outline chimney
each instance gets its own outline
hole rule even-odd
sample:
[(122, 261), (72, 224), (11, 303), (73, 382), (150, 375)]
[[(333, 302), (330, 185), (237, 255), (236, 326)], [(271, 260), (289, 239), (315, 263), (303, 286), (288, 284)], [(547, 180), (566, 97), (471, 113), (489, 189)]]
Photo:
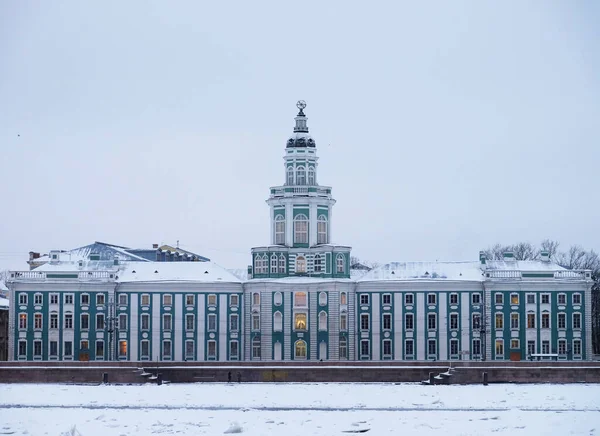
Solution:
[(153, 244), (152, 243), (152, 248), (154, 249), (158, 249), (159, 245), (160, 244), (155, 244), (157, 243)]
[(29, 254), (29, 260), (31, 261), (39, 258), (41, 253), (37, 252), (30, 251)]
[(513, 261), (515, 260), (514, 256), (514, 252), (510, 251), (508, 251), (503, 253), (503, 257), (504, 261)]
[(481, 265), (485, 265), (487, 260), (486, 255), (484, 251), (480, 251), (479, 254), (479, 258)]
[(550, 262), (550, 253), (547, 251), (541, 251), (540, 253), (540, 257), (542, 262)]

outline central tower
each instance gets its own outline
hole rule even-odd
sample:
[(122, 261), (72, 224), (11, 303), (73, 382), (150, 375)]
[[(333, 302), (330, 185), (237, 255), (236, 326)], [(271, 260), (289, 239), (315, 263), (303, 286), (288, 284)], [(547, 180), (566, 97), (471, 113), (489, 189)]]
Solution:
[(292, 276), (309, 276), (316, 277), (349, 278), (350, 247), (331, 244), (332, 227), (332, 208), (335, 202), (331, 194), (331, 187), (318, 185), (318, 160), (315, 140), (310, 136), (305, 113), (306, 103), (301, 100), (296, 103), (299, 111), (296, 117), (293, 133), (286, 142), (284, 161), (284, 185), (270, 187), (270, 196), (267, 202), (270, 208), (270, 246), (252, 248), (253, 263), (249, 271), (252, 278), (276, 278)]

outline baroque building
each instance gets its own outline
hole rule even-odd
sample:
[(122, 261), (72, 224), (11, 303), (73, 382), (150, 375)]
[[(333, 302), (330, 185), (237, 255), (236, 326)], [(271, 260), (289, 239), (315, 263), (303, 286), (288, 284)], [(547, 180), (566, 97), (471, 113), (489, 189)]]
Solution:
[(51, 252), (47, 258), (30, 258), (31, 271), (10, 272), (9, 360), (245, 361), (366, 360), (385, 361), (462, 360), (592, 360), (591, 327), (591, 271), (569, 271), (553, 263), (546, 252), (538, 261), (517, 261), (509, 251), (501, 261), (486, 259), (482, 252), (478, 260), (465, 262), (392, 262), (355, 277), (350, 268), (350, 247), (332, 244), (332, 188), (319, 184), (316, 141), (309, 135), (304, 102), (299, 101), (293, 134), (285, 143), (283, 184), (271, 188), (267, 203), (270, 209), (270, 245), (251, 248), (252, 263), (245, 278), (240, 278), (203, 257), (169, 246), (154, 246), (152, 250), (134, 249), (97, 243), (69, 252)]

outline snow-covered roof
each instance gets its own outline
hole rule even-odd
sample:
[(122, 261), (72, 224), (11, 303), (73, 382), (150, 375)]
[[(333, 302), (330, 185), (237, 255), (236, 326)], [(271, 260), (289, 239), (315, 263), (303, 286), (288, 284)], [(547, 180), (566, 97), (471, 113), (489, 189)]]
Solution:
[(212, 262), (129, 262), (121, 265), (121, 270), (118, 275), (119, 277), (118, 282), (144, 282), (167, 281), (219, 282), (240, 283), (243, 281), (224, 268)]
[(485, 262), (488, 270), (507, 270), (530, 271), (560, 271), (565, 269), (557, 264), (550, 262), (527, 260), (529, 261), (507, 260), (493, 260)]
[(469, 281), (483, 281), (481, 266), (479, 262), (468, 261), (462, 262), (393, 262), (386, 264), (367, 273), (356, 281), (361, 282), (382, 280), (399, 281), (432, 280), (442, 281), (446, 280)]
[(79, 267), (79, 261), (62, 261), (55, 263), (46, 263), (34, 269), (35, 272), (63, 272), (86, 271), (116, 271), (119, 267), (118, 265), (114, 265), (114, 261), (98, 261), (82, 260), (82, 267)]
[(242, 281), (247, 281), (248, 279), (248, 272), (247, 268), (245, 269), (228, 269), (227, 271), (237, 277)]
[[(61, 262), (68, 261), (76, 262), (80, 260), (87, 260), (92, 253), (99, 255), (100, 260), (112, 260), (116, 257), (124, 261), (142, 261), (147, 262), (148, 260), (142, 257), (129, 252), (129, 248), (98, 242), (93, 242), (95, 243), (81, 247), (66, 251), (62, 251), (58, 252), (58, 259), (54, 259)], [(52, 261), (51, 260), (48, 253), (33, 260), (34, 263), (48, 262)]]
[(0, 292), (7, 292), (8, 290), (7, 286), (5, 285), (4, 281), (0, 280)]
[(9, 307), (9, 300), (7, 298), (1, 297), (0, 298), (0, 309), (7, 308)]
[(282, 278), (258, 278), (250, 280), (246, 283), (269, 282), (281, 283), (290, 284), (313, 284), (327, 282), (352, 282), (355, 280), (344, 278), (329, 278), (307, 277), (286, 277)]

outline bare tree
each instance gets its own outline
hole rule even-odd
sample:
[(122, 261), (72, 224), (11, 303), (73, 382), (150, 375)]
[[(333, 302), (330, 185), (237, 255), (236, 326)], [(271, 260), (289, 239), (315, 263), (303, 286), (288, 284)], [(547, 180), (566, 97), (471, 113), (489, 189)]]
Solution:
[(555, 260), (558, 253), (559, 242), (548, 239), (546, 239), (541, 242), (540, 246), (541, 250), (539, 251), (544, 251), (548, 253), (549, 253), (549, 257), (551, 260)]
[(512, 245), (507, 245), (497, 244), (486, 250), (484, 252), (489, 260), (504, 260), (504, 252), (513, 252), (515, 260), (534, 260), (538, 258), (540, 251), (531, 244), (527, 242), (520, 242)]

